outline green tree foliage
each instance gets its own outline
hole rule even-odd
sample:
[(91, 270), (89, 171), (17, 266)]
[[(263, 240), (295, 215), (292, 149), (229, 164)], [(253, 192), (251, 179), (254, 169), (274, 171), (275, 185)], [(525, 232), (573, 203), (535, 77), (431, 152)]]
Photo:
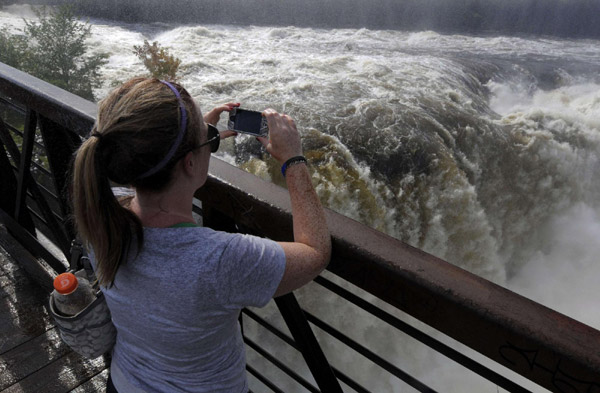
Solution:
[(24, 36), (10, 35), (6, 31), (0, 32), (0, 61), (20, 69), (46, 81), (89, 100), (94, 100), (93, 89), (101, 86), (102, 80), (99, 70), (106, 62), (107, 55), (103, 54), (89, 55), (86, 41), (91, 33), (91, 26), (87, 23), (80, 22), (69, 5), (63, 5), (51, 10), (44, 8), (35, 11), (38, 17), (38, 21), (25, 21)]
[(15, 68), (21, 69), (25, 69), (30, 62), (29, 59), (29, 51), (26, 38), (24, 35), (10, 34), (7, 28), (2, 28), (0, 31), (0, 61)]
[(145, 39), (143, 46), (134, 46), (134, 50), (133, 52), (143, 63), (149, 72), (151, 76), (160, 79), (165, 79), (175, 81), (178, 79), (177, 72), (181, 63), (181, 60), (169, 54), (167, 50), (163, 48), (156, 41), (151, 44)]

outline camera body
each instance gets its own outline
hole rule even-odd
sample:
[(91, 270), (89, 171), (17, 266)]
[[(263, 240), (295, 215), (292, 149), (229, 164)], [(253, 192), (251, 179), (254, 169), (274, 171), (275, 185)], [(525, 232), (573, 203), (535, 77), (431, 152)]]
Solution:
[(260, 112), (238, 108), (233, 108), (229, 114), (228, 129), (241, 133), (244, 133), (256, 136), (264, 136), (268, 135), (268, 127), (267, 120)]

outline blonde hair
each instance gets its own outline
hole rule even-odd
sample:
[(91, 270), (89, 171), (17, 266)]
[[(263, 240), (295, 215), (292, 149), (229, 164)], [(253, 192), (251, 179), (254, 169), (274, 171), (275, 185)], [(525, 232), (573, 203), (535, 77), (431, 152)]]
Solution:
[(76, 154), (73, 168), (72, 199), (75, 225), (86, 246), (93, 249), (96, 260), (96, 274), (100, 284), (106, 286), (112, 286), (118, 268), (128, 257), (131, 247), (134, 242), (138, 253), (143, 245), (143, 229), (141, 221), (116, 198), (111, 189), (111, 182), (149, 191), (159, 191), (165, 188), (172, 182), (175, 164), (188, 152), (200, 145), (200, 116), (195, 104), (188, 92), (180, 86), (171, 82), (180, 93), (187, 115), (186, 131), (182, 141), (171, 160), (160, 170), (148, 177), (139, 178), (163, 159), (173, 144), (179, 132), (181, 117), (179, 100), (170, 88), (157, 79), (135, 78), (125, 83), (99, 103), (97, 120), (90, 138), (83, 142)]

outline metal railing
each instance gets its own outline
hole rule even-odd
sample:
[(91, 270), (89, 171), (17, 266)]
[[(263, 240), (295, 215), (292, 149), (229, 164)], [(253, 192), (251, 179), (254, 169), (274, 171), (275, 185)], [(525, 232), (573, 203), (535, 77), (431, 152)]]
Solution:
[[(415, 343), (444, 359), (442, 365), (451, 364), (466, 375), (476, 375), (505, 390), (515, 392), (545, 389), (560, 392), (600, 392), (600, 332), (521, 296), (332, 211), (326, 211), (333, 242), (332, 260), (326, 272), (307, 287), (278, 299), (266, 309), (243, 309), (240, 319), (248, 351), (248, 370), (253, 386), (261, 391), (360, 392), (402, 391), (406, 385), (422, 392), (447, 391), (444, 380), (436, 377), (435, 371), (416, 367), (414, 363), (429, 363), (430, 355), (424, 360), (414, 357)], [(69, 241), (75, 235), (69, 220), (68, 196), (64, 193), (72, 154), (91, 128), (97, 110), (94, 104), (0, 63), (0, 187), (0, 222), (37, 258), (41, 258), (57, 272), (65, 271)], [(202, 203), (201, 213), (204, 224), (216, 229), (249, 233), (284, 241), (292, 239), (291, 209), (286, 191), (215, 158), (211, 158), (209, 180), (196, 196)], [(38, 240), (43, 234), (59, 247), (65, 258), (50, 253)], [(470, 377), (461, 378), (467, 382), (458, 391), (474, 391)]]

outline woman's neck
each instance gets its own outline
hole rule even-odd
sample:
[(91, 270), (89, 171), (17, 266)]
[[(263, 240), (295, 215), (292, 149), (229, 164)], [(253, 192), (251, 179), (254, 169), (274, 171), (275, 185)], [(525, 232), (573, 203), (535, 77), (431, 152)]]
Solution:
[(130, 205), (131, 211), (135, 213), (141, 221), (144, 227), (167, 227), (184, 222), (195, 222), (192, 213), (192, 205), (193, 195), (188, 196), (184, 193), (164, 192), (166, 193), (148, 193), (136, 191), (136, 195), (132, 199)]

